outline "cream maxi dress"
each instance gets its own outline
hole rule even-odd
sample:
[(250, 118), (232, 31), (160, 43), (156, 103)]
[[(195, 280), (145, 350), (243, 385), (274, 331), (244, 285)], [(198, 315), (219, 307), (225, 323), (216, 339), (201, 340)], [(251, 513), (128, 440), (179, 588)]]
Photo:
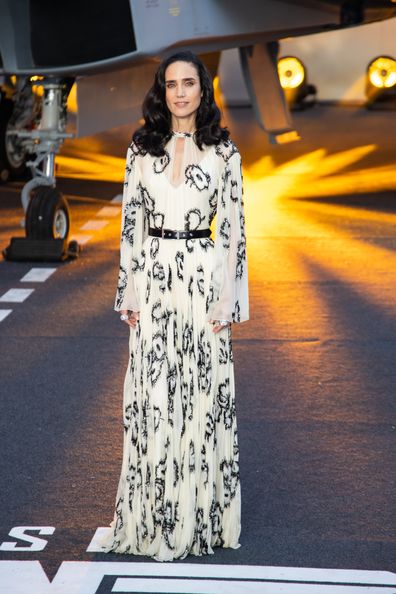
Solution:
[[(226, 319), (235, 323), (249, 320), (247, 263), (241, 161), (236, 145), (230, 140), (200, 150), (190, 134), (173, 132), (162, 158), (139, 152), (134, 142), (128, 147), (124, 183), (120, 270), (115, 310), (127, 309), (140, 312), (136, 328), (130, 328), (130, 356), (124, 384), (124, 445), (122, 466), (111, 529), (102, 542), (103, 551), (153, 556), (156, 560), (168, 561), (191, 554), (198, 555), (213, 553), (213, 546), (238, 548), (240, 531), (240, 486), (231, 325), (214, 334), (210, 319)], [(166, 239), (148, 236), (148, 227), (195, 230), (209, 227), (217, 211), (215, 238)], [(183, 154), (175, 158), (176, 142)]]

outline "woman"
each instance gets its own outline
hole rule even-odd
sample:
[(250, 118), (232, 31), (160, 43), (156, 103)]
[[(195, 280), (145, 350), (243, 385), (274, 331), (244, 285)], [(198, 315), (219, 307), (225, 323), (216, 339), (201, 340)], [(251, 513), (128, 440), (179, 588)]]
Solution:
[[(211, 78), (203, 63), (192, 52), (180, 52), (164, 60), (158, 68), (153, 85), (143, 103), (144, 125), (136, 130), (127, 152), (122, 217), (120, 272), (115, 308), (130, 327), (130, 357), (124, 384), (124, 454), (112, 528), (104, 542), (104, 551), (147, 555), (163, 561), (211, 553), (214, 546), (237, 548), (240, 531), (240, 493), (231, 324), (249, 319), (246, 250), (240, 155), (227, 130), (220, 127), (220, 112), (215, 103)], [(211, 240), (209, 226), (217, 211), (216, 241)]]

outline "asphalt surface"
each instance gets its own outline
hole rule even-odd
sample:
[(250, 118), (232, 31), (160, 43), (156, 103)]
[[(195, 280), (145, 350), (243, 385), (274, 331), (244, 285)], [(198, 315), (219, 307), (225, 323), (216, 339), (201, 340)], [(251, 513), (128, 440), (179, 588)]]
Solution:
[[(251, 309), (251, 320), (233, 327), (238, 422), (241, 453), (242, 515), (241, 549), (217, 551), (208, 558), (187, 557), (186, 562), (195, 563), (396, 571), (395, 493), (396, 387), (396, 237), (395, 112), (366, 112), (360, 108), (320, 107), (293, 115), (303, 141), (279, 147), (270, 146), (263, 132), (254, 125), (250, 108), (228, 110), (224, 116), (243, 158)], [(13, 310), (0, 322), (1, 440), (0, 542), (15, 540), (7, 534), (15, 526), (55, 527), (43, 551), (0, 551), (1, 560), (38, 560), (52, 579), (62, 561), (148, 561), (143, 558), (85, 552), (97, 528), (111, 521), (122, 455), (122, 388), (128, 355), (128, 330), (112, 309), (118, 271), (119, 207), (110, 201), (120, 193), (126, 149), (133, 126), (64, 144), (59, 160), (59, 188), (70, 198), (73, 237), (90, 236), (77, 260), (58, 264), (0, 263), (0, 310)], [(11, 235), (22, 235), (19, 196), (21, 182), (0, 186), (0, 250), (6, 246)], [(21, 282), (21, 278), (32, 268), (57, 268), (45, 282)], [(35, 289), (22, 303), (5, 302), (1, 296), (15, 287)], [(100, 230), (80, 230), (91, 220), (108, 221)], [(111, 206), (114, 212), (99, 213), (101, 208)]]

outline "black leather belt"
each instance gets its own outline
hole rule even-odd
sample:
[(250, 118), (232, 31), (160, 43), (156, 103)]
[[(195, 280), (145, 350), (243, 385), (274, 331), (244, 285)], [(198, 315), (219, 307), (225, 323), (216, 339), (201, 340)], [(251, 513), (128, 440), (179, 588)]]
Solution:
[(149, 235), (169, 239), (185, 239), (205, 237), (209, 237), (211, 233), (210, 227), (206, 229), (188, 230), (180, 230), (180, 231), (161, 228), (162, 229), (149, 228)]

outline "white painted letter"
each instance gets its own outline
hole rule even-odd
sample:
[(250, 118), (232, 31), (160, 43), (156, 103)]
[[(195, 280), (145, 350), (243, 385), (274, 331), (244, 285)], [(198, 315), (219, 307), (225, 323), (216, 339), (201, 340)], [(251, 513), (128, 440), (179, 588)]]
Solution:
[(20, 552), (27, 551), (32, 552), (43, 551), (49, 541), (25, 533), (25, 531), (35, 531), (42, 535), (50, 535), (54, 533), (56, 527), (44, 526), (18, 526), (11, 529), (9, 536), (25, 542), (32, 543), (28, 546), (18, 546), (16, 542), (12, 541), (6, 541), (0, 544), (0, 551), (7, 551)]

